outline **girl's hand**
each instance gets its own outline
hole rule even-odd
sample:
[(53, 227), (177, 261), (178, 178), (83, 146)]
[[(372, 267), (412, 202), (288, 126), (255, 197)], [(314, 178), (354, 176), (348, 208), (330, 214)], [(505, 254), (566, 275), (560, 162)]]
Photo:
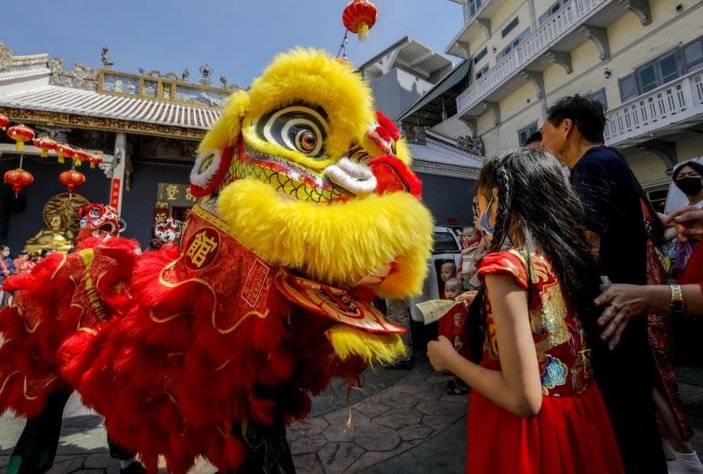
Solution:
[(440, 335), (437, 341), (430, 341), (428, 344), (428, 350), (427, 354), (431, 364), (435, 370), (441, 372), (449, 370), (450, 361), (457, 354), (452, 343), (445, 337)]

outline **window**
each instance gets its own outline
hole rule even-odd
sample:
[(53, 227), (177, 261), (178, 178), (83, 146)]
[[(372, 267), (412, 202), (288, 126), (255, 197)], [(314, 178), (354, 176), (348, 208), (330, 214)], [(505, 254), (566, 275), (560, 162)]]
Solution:
[(634, 73), (632, 73), (618, 80), (620, 92), (621, 102), (625, 102), (637, 96), (638, 95), (637, 84)]
[(539, 131), (538, 123), (535, 122), (522, 129), (518, 130), (518, 142), (519, 146), (523, 146), (529, 137), (533, 134)]
[(498, 61), (508, 54), (524, 40), (530, 33), (530, 29), (529, 28), (524, 31), (497, 54), (496, 59)]
[(608, 110), (605, 88), (601, 88), (601, 89), (594, 92), (593, 92), (585, 97), (587, 97), (594, 101), (600, 102), (604, 109), (604, 110)]
[(539, 23), (540, 25), (546, 21), (570, 0), (558, 0), (550, 6), (544, 14), (539, 17)]
[(656, 88), (659, 83), (656, 72), (656, 64), (657, 63), (653, 62), (648, 64), (637, 69), (636, 72), (638, 90), (642, 93), (645, 93)]
[(473, 60), (474, 64), (476, 64), (482, 60), (487, 54), (487, 47), (484, 47), (480, 52), (475, 55)]
[(519, 17), (515, 17), (502, 31), (502, 38), (505, 38), (511, 31), (516, 28), (519, 22)]
[(680, 75), (679, 58), (678, 51), (674, 51), (660, 58), (658, 61), (659, 70), (661, 74), (661, 83), (663, 84), (677, 79)]
[(464, 17), (465, 23), (468, 23), (477, 13), (480, 8), (484, 2), (484, 0), (468, 0), (464, 5)]
[(687, 72), (691, 72), (703, 67), (703, 38), (699, 38), (682, 47), (682, 60), (684, 67)]
[[(682, 62), (687, 60), (682, 57), (682, 51), (684, 56), (686, 51), (677, 48), (664, 54), (645, 64), (639, 67), (631, 74), (619, 79), (621, 101), (625, 102), (639, 95), (644, 94), (657, 88), (662, 85), (675, 80), (683, 73)], [(690, 53), (695, 61), (695, 49)]]
[(486, 64), (479, 70), (475, 73), (475, 79), (477, 80), (481, 78), (488, 70), (490, 65)]

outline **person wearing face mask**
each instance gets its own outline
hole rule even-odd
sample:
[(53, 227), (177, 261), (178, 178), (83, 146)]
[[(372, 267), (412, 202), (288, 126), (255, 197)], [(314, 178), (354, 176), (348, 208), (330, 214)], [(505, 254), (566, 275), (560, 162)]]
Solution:
[[(678, 165), (674, 170), (672, 174), (673, 183), (687, 196), (689, 206), (703, 208), (703, 165), (693, 160), (689, 160)], [(694, 249), (699, 243), (693, 239), (686, 242), (679, 240), (676, 246), (676, 254), (672, 268), (672, 273), (675, 278), (680, 278), (684, 273)]]
[(9, 304), (11, 295), (10, 293), (2, 290), (3, 282), (5, 278), (15, 273), (15, 267), (13, 261), (10, 257), (10, 247), (6, 245), (2, 245), (0, 248), (0, 308), (2, 308)]

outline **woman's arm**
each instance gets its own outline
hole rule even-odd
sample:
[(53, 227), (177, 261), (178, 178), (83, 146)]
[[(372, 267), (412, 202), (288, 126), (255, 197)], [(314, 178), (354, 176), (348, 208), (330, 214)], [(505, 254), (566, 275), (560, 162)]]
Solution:
[[(631, 319), (651, 313), (669, 314), (671, 310), (671, 287), (667, 285), (643, 285), (615, 284), (607, 287), (595, 301), (596, 306), (607, 306), (598, 320), (598, 325), (605, 328), (601, 334), (601, 339), (607, 341), (611, 349), (616, 346), (627, 324)], [(681, 289), (685, 303), (685, 314), (692, 316), (703, 316), (703, 293), (700, 286), (696, 284), (681, 285)]]
[(536, 352), (529, 320), (527, 297), (527, 291), (518, 285), (511, 276), (491, 274), (486, 276), (485, 281), (492, 308), (498, 345), (500, 349), (501, 371), (482, 368), (459, 355), (448, 340), (443, 337), (428, 344), (428, 355), (435, 370), (449, 370), (493, 402), (516, 415), (526, 417), (538, 414), (542, 403), (542, 393)]

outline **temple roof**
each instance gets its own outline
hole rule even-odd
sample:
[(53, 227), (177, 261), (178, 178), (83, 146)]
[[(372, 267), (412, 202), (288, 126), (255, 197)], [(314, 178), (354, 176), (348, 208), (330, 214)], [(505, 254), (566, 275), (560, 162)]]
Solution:
[(207, 130), (220, 116), (220, 109), (187, 105), (150, 99), (102, 94), (97, 92), (50, 85), (0, 96), (0, 107), (27, 109), (91, 116), (188, 128)]
[(157, 71), (147, 74), (133, 74), (103, 69), (94, 69), (77, 62), (73, 70), (66, 70), (60, 57), (52, 60), (47, 54), (24, 56), (13, 56), (10, 50), (0, 43), (0, 110), (14, 120), (110, 130), (130, 131), (155, 135), (200, 139), (220, 116), (220, 109), (226, 98), (238, 86), (214, 87), (208, 84), (187, 82), (187, 71), (180, 77), (172, 73), (160, 75)]

